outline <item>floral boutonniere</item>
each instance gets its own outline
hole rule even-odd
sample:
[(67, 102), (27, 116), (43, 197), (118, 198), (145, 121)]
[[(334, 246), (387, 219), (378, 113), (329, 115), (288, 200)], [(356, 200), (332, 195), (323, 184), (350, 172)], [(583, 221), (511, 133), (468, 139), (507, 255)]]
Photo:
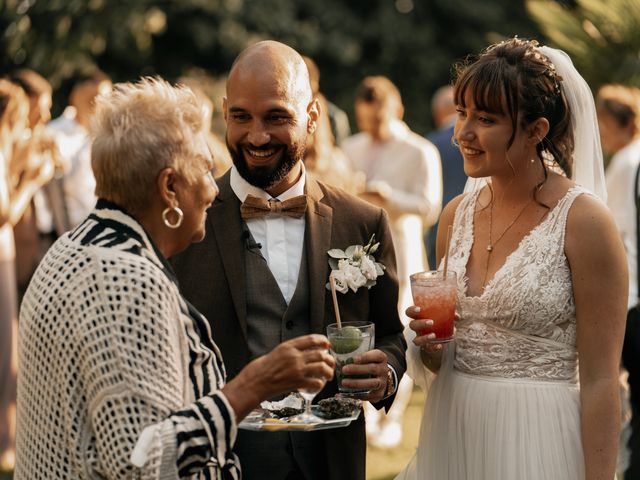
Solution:
[[(378, 250), (380, 243), (375, 241), (375, 233), (366, 245), (352, 245), (348, 247), (344, 251), (340, 249), (332, 249), (327, 252), (329, 257), (328, 262), (332, 269), (331, 273), (334, 277), (336, 290), (342, 293), (347, 293), (350, 288), (354, 293), (362, 286), (370, 288), (376, 284), (377, 277), (383, 275), (386, 267), (381, 263), (375, 261), (373, 254)], [(330, 290), (330, 283), (326, 283), (326, 288)]]

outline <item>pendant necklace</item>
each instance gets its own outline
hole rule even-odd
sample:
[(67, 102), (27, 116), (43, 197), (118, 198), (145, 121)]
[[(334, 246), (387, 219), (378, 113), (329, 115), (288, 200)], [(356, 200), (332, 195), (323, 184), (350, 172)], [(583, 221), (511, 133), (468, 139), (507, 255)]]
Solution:
[(486, 285), (487, 281), (488, 269), (491, 256), (495, 246), (504, 236), (516, 223), (523, 214), (531, 202), (533, 200), (531, 199), (527, 201), (518, 214), (509, 224), (505, 229), (498, 237), (494, 242), (492, 239), (492, 215), (494, 203), (492, 200), (489, 212), (489, 241), (486, 247), (487, 253), (488, 251), (484, 278), (483, 280), (482, 287), (484, 289)]

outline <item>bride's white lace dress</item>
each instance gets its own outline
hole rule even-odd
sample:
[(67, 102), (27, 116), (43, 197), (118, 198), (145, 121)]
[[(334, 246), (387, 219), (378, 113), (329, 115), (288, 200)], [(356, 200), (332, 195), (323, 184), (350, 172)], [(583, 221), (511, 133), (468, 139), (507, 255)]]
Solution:
[[(473, 213), (479, 190), (462, 199), (455, 215), (449, 266), (458, 274), (459, 312), (455, 344), (450, 344), (441, 370), (431, 385), (425, 405), (417, 453), (398, 479), (455, 480), (583, 480), (585, 475), (581, 440), (575, 310), (570, 269), (564, 253), (564, 238), (567, 214), (575, 198), (588, 191), (574, 186), (560, 201), (538, 226), (523, 239), (479, 297), (466, 297), (466, 267), (473, 241)], [(433, 379), (420, 361), (418, 349), (409, 341), (409, 373), (417, 383), (426, 386)]]

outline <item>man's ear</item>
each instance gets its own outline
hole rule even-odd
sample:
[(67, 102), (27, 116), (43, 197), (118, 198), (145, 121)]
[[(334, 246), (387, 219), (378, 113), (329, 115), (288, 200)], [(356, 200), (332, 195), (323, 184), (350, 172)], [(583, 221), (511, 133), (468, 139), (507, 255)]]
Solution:
[(545, 138), (548, 133), (550, 128), (549, 121), (544, 117), (540, 117), (529, 125), (528, 129), (529, 133), (529, 139), (535, 146), (539, 143)]
[(228, 109), (227, 98), (223, 96), (222, 103), (223, 117), (226, 123), (228, 120)]
[(166, 167), (159, 172), (157, 179), (157, 187), (164, 204), (168, 206), (175, 206), (178, 204), (177, 197), (174, 187), (176, 178), (176, 173), (173, 167)]
[(307, 108), (308, 119), (307, 126), (307, 132), (310, 134), (314, 133), (315, 129), (316, 129), (318, 120), (321, 112), (321, 107), (319, 102), (317, 98), (314, 98), (309, 104)]

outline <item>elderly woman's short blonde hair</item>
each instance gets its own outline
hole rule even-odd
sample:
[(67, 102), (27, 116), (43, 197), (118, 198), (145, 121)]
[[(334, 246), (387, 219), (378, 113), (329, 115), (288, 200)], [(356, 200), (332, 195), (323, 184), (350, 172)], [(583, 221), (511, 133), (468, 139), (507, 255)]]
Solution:
[(96, 196), (114, 202), (131, 213), (139, 212), (148, 205), (156, 186), (156, 180), (160, 171), (167, 167), (173, 167), (190, 181), (194, 181), (194, 170), (193, 159), (196, 147), (196, 136), (201, 133), (205, 124), (203, 111), (192, 91), (183, 86), (173, 86), (161, 79), (146, 77), (135, 83), (116, 84), (109, 94), (96, 97), (96, 108), (92, 128), (93, 141), (91, 157), (96, 183)]

